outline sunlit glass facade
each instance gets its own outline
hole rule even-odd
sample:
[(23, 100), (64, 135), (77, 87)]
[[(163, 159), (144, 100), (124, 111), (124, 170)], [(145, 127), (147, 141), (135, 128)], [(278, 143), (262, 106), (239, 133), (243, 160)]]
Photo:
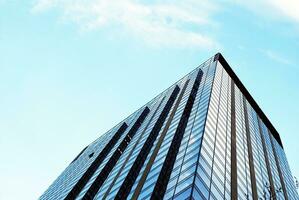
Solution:
[(255, 199), (285, 199), (294, 200), (299, 199), (293, 179), (279, 135), (275, 129), (229, 66), (221, 54), (216, 54), (156, 97), (82, 150), (63, 172), (45, 192), (40, 199), (145, 199)]

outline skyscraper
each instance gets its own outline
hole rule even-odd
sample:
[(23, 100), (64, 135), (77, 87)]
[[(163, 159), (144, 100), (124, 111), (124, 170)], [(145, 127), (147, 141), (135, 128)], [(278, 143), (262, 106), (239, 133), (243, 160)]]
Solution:
[(248, 92), (222, 56), (218, 53), (178, 81), (82, 150), (63, 172), (39, 199), (169, 199), (295, 199), (299, 199), (279, 134)]

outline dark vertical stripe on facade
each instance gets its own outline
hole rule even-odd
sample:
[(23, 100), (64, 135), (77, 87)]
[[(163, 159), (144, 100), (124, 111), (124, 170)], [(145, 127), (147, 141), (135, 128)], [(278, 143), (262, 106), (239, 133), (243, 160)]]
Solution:
[(278, 171), (279, 176), (283, 193), (285, 200), (288, 200), (287, 192), (283, 176), (281, 170), (279, 162), (279, 157), (278, 159), (276, 151), (275, 149), (273, 140), (271, 135), (269, 132), (269, 136), (270, 138), (271, 144), (275, 159), (276, 164)]
[(150, 133), (143, 146), (135, 160), (131, 168), (121, 186), (117, 194), (116, 195), (115, 199), (126, 199), (129, 194), (134, 183), (147, 157), (163, 125), (164, 121), (165, 121), (178, 94), (180, 90), (178, 86), (176, 85), (172, 93), (162, 111), (151, 132)]
[(96, 194), (110, 173), (120, 157), (132, 139), (150, 111), (149, 107), (145, 107), (139, 117), (129, 131), (125, 137), (119, 145), (117, 149), (110, 158), (93, 183), (92, 184), (86, 193), (83, 198), (85, 200), (89, 199), (93, 199)]
[(253, 200), (258, 200), (257, 188), (256, 181), (255, 170), (254, 165), (252, 148), (251, 139), (251, 135), (250, 131), (249, 126), (248, 114), (246, 100), (244, 95), (243, 97), (243, 102), (245, 121), (246, 135), (247, 141), (248, 157), (249, 161), (250, 175), (251, 182), (252, 196)]
[(233, 80), (231, 80), (231, 199), (234, 200), (238, 199), (238, 194), (237, 171), (237, 163), (236, 144), (236, 121), (235, 102), (235, 84)]
[(115, 145), (128, 126), (126, 123), (123, 123), (108, 143), (99, 154), (92, 163), (68, 194), (65, 199), (67, 200), (71, 200), (76, 198), (79, 194), (86, 184), (90, 179), (108, 154)]
[(85, 148), (81, 150), (81, 151), (75, 158), (71, 163), (75, 162), (82, 154), (88, 147), (87, 145)]
[[(216, 63), (215, 59), (213, 63), (210, 63), (205, 80), (204, 84), (205, 88), (206, 82), (208, 78), (210, 72), (209, 72), (212, 65), (215, 65), (215, 68), (211, 76), (213, 77), (212, 83), (209, 91), (208, 104), (206, 108), (206, 114), (204, 116), (204, 127), (202, 132), (204, 135), (207, 121), (207, 118), (209, 110), (211, 100), (212, 92), (213, 85), (214, 85), (217, 66), (217, 61)], [(202, 138), (199, 146), (200, 146), (198, 150), (198, 154), (196, 164), (195, 172), (197, 172), (198, 168), (199, 164), (199, 160), (201, 155), (200, 154), (203, 140)], [(197, 173), (194, 176), (193, 183), (191, 189), (191, 196), (193, 196), (194, 192), (194, 190), (196, 183), (195, 183), (197, 175), (196, 175)], [(203, 92), (202, 94), (201, 92), (201, 98), (202, 96)], [(196, 115), (198, 115), (197, 113)]]
[[(257, 116), (258, 125), (262, 143), (264, 155), (267, 171), (270, 185), (268, 186), (270, 186), (271, 198), (272, 199), (276, 200), (275, 190), (274, 188), (274, 184), (271, 171), (269, 159), (267, 150), (264, 137), (263, 134), (263, 130), (262, 130), (259, 117)], [(266, 189), (267, 185), (264, 185), (264, 190), (265, 190), (269, 189), (267, 187)]]
[(139, 142), (142, 138), (144, 134), (147, 130), (148, 127), (151, 123), (156, 114), (159, 109), (165, 98), (165, 95), (160, 101), (157, 107), (152, 115), (152, 116), (148, 122), (146, 126), (140, 135), (138, 139), (134, 145), (130, 152), (127, 156), (125, 160), (115, 176), (112, 182), (111, 182), (109, 187), (103, 196), (102, 199), (106, 199), (114, 185), (116, 181), (120, 175), (122, 171), (131, 157), (131, 156)]
[(156, 199), (162, 199), (166, 191), (168, 182), (175, 162), (179, 149), (188, 121), (197, 93), (203, 74), (202, 70), (199, 70), (194, 83), (183, 112), (175, 133), (168, 151), (166, 157), (154, 188), (153, 192), (151, 196), (151, 200)]
[(190, 80), (188, 79), (185, 83), (176, 103), (168, 119), (164, 128), (152, 154), (145, 168), (136, 188), (132, 197), (132, 200), (137, 200), (138, 197), (140, 193), (152, 166), (155, 160), (161, 146), (163, 142), (167, 132), (171, 124), (173, 118), (179, 105), (187, 87)]

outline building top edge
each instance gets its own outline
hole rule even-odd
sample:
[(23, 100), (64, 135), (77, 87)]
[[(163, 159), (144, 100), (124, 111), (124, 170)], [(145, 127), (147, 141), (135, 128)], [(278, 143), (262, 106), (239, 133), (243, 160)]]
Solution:
[(217, 61), (221, 63), (221, 64), (240, 90), (246, 98), (247, 100), (256, 112), (260, 118), (270, 131), (274, 137), (283, 149), (282, 141), (278, 132), (270, 121), (267, 117), (253, 98), (249, 92), (242, 83), (235, 73), (221, 53), (217, 53), (214, 57), (214, 61)]

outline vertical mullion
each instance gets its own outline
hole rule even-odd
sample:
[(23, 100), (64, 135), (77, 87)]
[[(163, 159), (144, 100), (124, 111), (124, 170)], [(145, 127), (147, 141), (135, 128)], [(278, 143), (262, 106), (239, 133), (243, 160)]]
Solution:
[(132, 149), (128, 155), (127, 156), (124, 162), (118, 171), (118, 172), (115, 176), (109, 187), (105, 193), (102, 198), (104, 199), (108, 196), (110, 192), (113, 187), (113, 186), (123, 170), (130, 158), (136, 147), (139, 143), (139, 142), (142, 138), (144, 134), (147, 130), (148, 127), (152, 121), (156, 114), (163, 102), (165, 98), (165, 95), (160, 101), (158, 105), (144, 129), (140, 135), (140, 136), (134, 145)]
[(186, 128), (188, 121), (195, 99), (198, 90), (203, 74), (202, 70), (200, 68), (197, 75), (188, 99), (183, 112), (172, 141), (168, 151), (166, 157), (154, 188), (153, 192), (151, 196), (151, 199), (162, 199), (165, 193), (167, 186), (176, 157)]
[(135, 160), (131, 168), (116, 195), (115, 199), (123, 199), (127, 198), (136, 179), (154, 143), (163, 125), (164, 121), (165, 121), (180, 90), (178, 86), (176, 85), (172, 93), (162, 111), (151, 132), (150, 133), (143, 146)]
[(237, 177), (237, 163), (236, 144), (236, 121), (235, 102), (235, 84), (233, 80), (231, 80), (231, 199), (234, 200), (238, 198), (238, 193), (237, 188), (238, 190)]
[(220, 108), (221, 100), (222, 91), (223, 77), (224, 71), (225, 70), (221, 69), (221, 75), (219, 88), (219, 92), (217, 109), (217, 113), (216, 124), (214, 140), (214, 145), (212, 155), (212, 164), (211, 169), (210, 182), (209, 189), (210, 187), (209, 195), (209, 199), (211, 195), (212, 183), (213, 176), (214, 170), (214, 166), (215, 160), (214, 162), (215, 156), (215, 152), (217, 140), (217, 136), (219, 131), (218, 129), (219, 123)]
[[(189, 120), (193, 121), (190, 123), (192, 123), (189, 136), (188, 139), (187, 145), (184, 151), (184, 155), (181, 163), (179, 175), (181, 173), (186, 154), (189, 147), (189, 142), (191, 137), (194, 133), (193, 132), (194, 125), (195, 125), (197, 120), (199, 120), (197, 116), (200, 114), (198, 114), (200, 107), (201, 100), (202, 98), (202, 94), (203, 94), (206, 83), (210, 68), (211, 63), (210, 63), (207, 70), (206, 74), (203, 81), (202, 88), (199, 95), (197, 100), (195, 100), (195, 104), (197, 101), (197, 105), (195, 109), (194, 118)], [(178, 181), (179, 183), (179, 177), (178, 175), (177, 179), (173, 193), (173, 197), (172, 197), (174, 200), (174, 196), (176, 192)], [(196, 174), (194, 174), (194, 176), (193, 183), (190, 185), (193, 185), (191, 188), (190, 196), (192, 196), (194, 188), (194, 181), (196, 176)], [(198, 161), (196, 161), (196, 167), (197, 169), (197, 165)], [(169, 177), (172, 179), (172, 176)], [(200, 143), (199, 148), (201, 145)], [(196, 172), (196, 170), (193, 171)], [(168, 187), (166, 190), (167, 191)], [(176, 166), (176, 163), (175, 164)]]
[(230, 115), (229, 108), (230, 104), (229, 102), (230, 98), (229, 93), (230, 95), (229, 85), (230, 87), (230, 78), (228, 75), (227, 82), (227, 91), (226, 96), (227, 100), (226, 113), (226, 119), (225, 128), (226, 126), (225, 135), (225, 161), (224, 178), (224, 199), (226, 199), (227, 189), (226, 191), (227, 183), (227, 169), (228, 151), (228, 143), (229, 139), (228, 139), (229, 119)]
[[(209, 65), (215, 65), (214, 66), (214, 73), (212, 69), (213, 75), (213, 77), (211, 85), (209, 97), (208, 102), (206, 115), (204, 116), (205, 118), (204, 126), (203, 131), (203, 135), (205, 132), (205, 127), (206, 129), (208, 115), (211, 101), (212, 93), (213, 88), (215, 81), (217, 63), (214, 59), (214, 63)], [(200, 156), (201, 152), (201, 148), (203, 144), (203, 139), (202, 138), (201, 142), (196, 163), (197, 163), (196, 166), (195, 170), (196, 174), (194, 176), (193, 182), (193, 186), (195, 186), (196, 176), (198, 169)], [(191, 190), (191, 197), (194, 192), (194, 187), (192, 187)], [(209, 66), (208, 73), (207, 71), (206, 79), (209, 75), (209, 71), (211, 67)], [(206, 80), (205, 82), (204, 84), (206, 84)]]
[(279, 176), (283, 193), (284, 195), (285, 200), (288, 200), (288, 198), (285, 184), (284, 179), (282, 175), (282, 174), (279, 162), (276, 151), (274, 145), (274, 141), (273, 143), (272, 137), (270, 132), (268, 132), (269, 134), (269, 136), (271, 144), (275, 159), (276, 164), (278, 171)]
[[(275, 200), (276, 200), (275, 190), (274, 188), (274, 184), (271, 171), (269, 160), (269, 158), (265, 142), (265, 139), (263, 135), (263, 131), (261, 127), (260, 120), (257, 115), (258, 127), (259, 125), (259, 131), (261, 138), (264, 154), (264, 158), (265, 158), (266, 165), (269, 181), (270, 192), (270, 196)], [(267, 188), (264, 188), (264, 190), (267, 189)], [(264, 186), (266, 187), (266, 185)]]
[(244, 109), (245, 123), (246, 135), (247, 141), (247, 145), (249, 164), (250, 171), (251, 185), (253, 200), (257, 200), (258, 198), (257, 192), (256, 179), (254, 166), (253, 159), (252, 149), (251, 138), (249, 126), (248, 114), (247, 109), (247, 105), (246, 100), (244, 95), (243, 98), (243, 105)]
[(188, 84), (190, 80), (188, 79), (185, 83), (176, 103), (167, 121), (162, 133), (152, 154), (147, 164), (143, 173), (137, 186), (132, 197), (132, 199), (136, 200), (138, 197), (140, 193), (152, 166), (153, 165), (160, 148), (168, 130), (171, 124), (173, 118), (179, 105), (184, 94)]

